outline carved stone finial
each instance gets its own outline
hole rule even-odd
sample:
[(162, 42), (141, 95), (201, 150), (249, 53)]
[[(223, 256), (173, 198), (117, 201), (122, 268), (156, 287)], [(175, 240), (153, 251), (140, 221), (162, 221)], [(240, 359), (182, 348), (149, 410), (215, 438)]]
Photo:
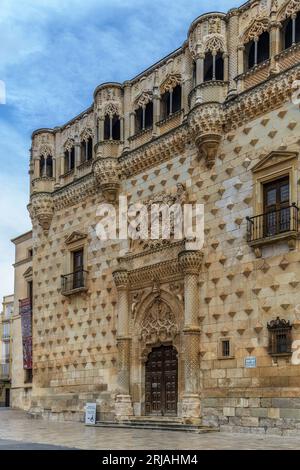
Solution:
[(108, 201), (112, 202), (116, 200), (117, 194), (120, 186), (119, 175), (118, 160), (113, 157), (108, 157), (104, 158), (98, 157), (94, 162), (93, 167), (93, 171), (96, 181), (104, 195), (104, 196)]
[(200, 269), (202, 262), (203, 257), (203, 253), (199, 251), (193, 250), (186, 250), (179, 253), (178, 258), (179, 265), (184, 274), (199, 274)]
[(31, 203), (29, 207), (29, 212), (32, 220), (36, 219), (46, 233), (49, 229), (52, 221), (54, 210), (54, 206), (52, 196), (48, 193), (36, 193), (31, 198)]

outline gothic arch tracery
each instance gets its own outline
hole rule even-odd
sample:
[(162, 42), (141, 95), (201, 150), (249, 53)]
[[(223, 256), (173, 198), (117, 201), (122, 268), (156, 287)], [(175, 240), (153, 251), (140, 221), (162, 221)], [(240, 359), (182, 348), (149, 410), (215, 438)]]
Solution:
[(181, 84), (181, 75), (179, 74), (171, 74), (165, 79), (161, 85), (160, 90), (162, 94), (171, 90), (175, 88), (176, 86)]
[(224, 43), (223, 36), (219, 35), (212, 35), (214, 36), (210, 36), (206, 39), (204, 44), (205, 52), (217, 52), (219, 51), (224, 53), (226, 50)]
[(282, 7), (279, 11), (278, 16), (278, 20), (280, 21), (285, 20), (285, 19), (290, 17), (300, 11), (300, 0), (288, 0)]
[(242, 42), (245, 44), (259, 37), (261, 34), (269, 29), (269, 19), (266, 17), (261, 18), (255, 19), (244, 33), (242, 39), (243, 37)]
[(144, 107), (153, 100), (153, 93), (150, 91), (144, 91), (139, 95), (135, 101), (135, 108)]

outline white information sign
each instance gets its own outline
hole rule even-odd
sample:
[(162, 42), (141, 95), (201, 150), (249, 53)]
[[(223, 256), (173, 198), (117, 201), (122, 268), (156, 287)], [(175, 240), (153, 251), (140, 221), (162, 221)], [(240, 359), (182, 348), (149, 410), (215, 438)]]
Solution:
[(89, 425), (97, 423), (96, 422), (96, 403), (86, 403), (85, 410), (85, 424)]
[(244, 362), (245, 369), (246, 368), (256, 368), (256, 357), (254, 356), (248, 356), (250, 357), (245, 357)]

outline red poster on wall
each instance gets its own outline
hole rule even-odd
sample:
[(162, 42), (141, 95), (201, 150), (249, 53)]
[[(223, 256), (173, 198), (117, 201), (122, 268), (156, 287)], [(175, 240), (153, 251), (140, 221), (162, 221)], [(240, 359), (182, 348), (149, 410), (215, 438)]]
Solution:
[(32, 369), (32, 313), (31, 302), (29, 298), (27, 299), (20, 300), (20, 307), (21, 325), (22, 333), (23, 355), (23, 369)]

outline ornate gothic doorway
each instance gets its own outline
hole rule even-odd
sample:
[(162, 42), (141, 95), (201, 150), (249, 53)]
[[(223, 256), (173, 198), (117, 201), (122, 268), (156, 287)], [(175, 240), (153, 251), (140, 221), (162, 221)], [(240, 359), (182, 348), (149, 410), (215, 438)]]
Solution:
[(162, 346), (152, 349), (152, 352), (149, 354), (145, 369), (145, 407), (146, 415), (155, 415), (159, 416), (170, 415), (177, 416), (178, 386), (178, 365), (177, 352), (174, 347), (170, 345), (171, 346)]

